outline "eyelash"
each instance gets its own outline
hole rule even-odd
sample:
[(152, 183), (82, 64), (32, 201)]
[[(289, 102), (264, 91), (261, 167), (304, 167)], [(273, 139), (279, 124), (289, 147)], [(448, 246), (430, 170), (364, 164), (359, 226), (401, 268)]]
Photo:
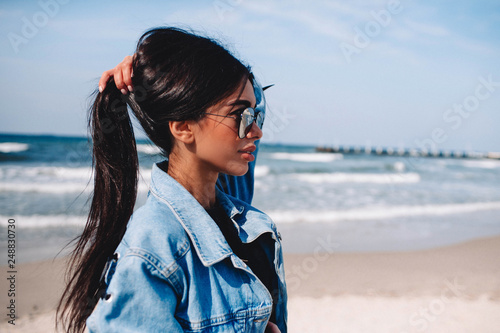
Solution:
[(237, 110), (236, 110), (228, 114), (229, 115), (241, 116), (241, 115), (246, 108), (242, 108)]

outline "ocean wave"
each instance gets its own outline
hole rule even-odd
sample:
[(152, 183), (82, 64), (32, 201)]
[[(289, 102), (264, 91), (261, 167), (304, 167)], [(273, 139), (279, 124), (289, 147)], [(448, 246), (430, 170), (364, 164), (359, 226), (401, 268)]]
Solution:
[(469, 168), (493, 169), (500, 168), (500, 161), (494, 160), (464, 160), (463, 162), (462, 160), (462, 165)]
[(82, 227), (86, 224), (87, 216), (63, 215), (33, 215), (25, 216), (19, 215), (21, 216), (0, 216), (0, 226), (6, 227), (9, 219), (15, 219), (16, 223), (16, 229), (29, 228), (36, 228), (59, 227), (72, 227), (70, 226)]
[(393, 169), (398, 172), (402, 172), (406, 169), (406, 165), (402, 162), (396, 162), (392, 164), (392, 169)]
[[(24, 192), (47, 193), (55, 194), (74, 193), (87, 193), (93, 191), (93, 183), (86, 184), (78, 183), (60, 183), (56, 184), (46, 183), (0, 183), (0, 192)], [(139, 180), (138, 187), (138, 192), (147, 192), (149, 189), (149, 184), (144, 183), (143, 181)]]
[[(89, 192), (93, 190), (93, 181), (92, 168), (88, 167), (73, 168), (61, 167), (45, 167), (25, 167), (21, 168), (15, 167), (8, 167), (0, 168), (0, 192), (29, 192), (50, 193), (54, 194), (63, 193)], [(141, 168), (139, 176), (139, 191), (147, 192), (151, 181), (151, 168)], [(270, 172), (270, 166), (261, 165), (255, 167), (255, 178), (267, 176)]]
[(270, 173), (270, 169), (268, 166), (262, 165), (260, 166), (255, 166), (255, 170), (254, 173), (255, 177), (262, 177), (267, 175)]
[[(471, 203), (439, 205), (405, 206), (379, 207), (363, 207), (356, 209), (340, 211), (311, 211), (307, 210), (295, 211), (271, 211), (267, 212), (274, 222), (279, 223), (332, 223), (344, 221), (356, 221), (377, 220), (412, 216), (439, 216), (468, 213), (491, 210), (500, 210), (500, 202), (483, 202), (481, 203)], [(58, 215), (0, 216), (0, 226), (6, 227), (9, 219), (15, 218), (16, 222), (16, 228), (34, 228), (84, 226), (87, 218), (86, 216), (66, 215)]]
[(161, 154), (161, 153), (160, 149), (156, 146), (151, 144), (138, 144), (137, 147), (137, 151), (141, 153), (152, 155), (154, 155)]
[(469, 213), (488, 210), (500, 210), (500, 202), (480, 202), (478, 203), (450, 204), (440, 205), (404, 206), (374, 207), (362, 207), (350, 210), (328, 211), (270, 211), (266, 213), (277, 223), (297, 223), (301, 222), (310, 223), (328, 223), (353, 220), (357, 221), (370, 220), (375, 220), (413, 216), (439, 216), (457, 214)]
[[(77, 193), (90, 193), (93, 189), (93, 180), (86, 180), (88, 181), (76, 182), (4, 182), (0, 182), (0, 192), (16, 192), (47, 193), (54, 194)], [(139, 177), (138, 186), (138, 192), (147, 192), (149, 189), (150, 177), (149, 176)]]
[(336, 153), (286, 153), (283, 152), (279, 153), (273, 153), (269, 156), (274, 159), (284, 160), (288, 160), (302, 162), (330, 162), (335, 160), (339, 160), (343, 159), (343, 155)]
[[(17, 179), (23, 180), (30, 179), (34, 181), (46, 179), (49, 179), (57, 181), (62, 180), (84, 180), (86, 181), (92, 178), (92, 173), (93, 171), (91, 167), (78, 167), (40, 166), (38, 167), (4, 167), (0, 168), (0, 179), (6, 179), (10, 180)], [(140, 168), (141, 175), (150, 178), (151, 168)]]
[(30, 178), (34, 181), (42, 179), (49, 179), (47, 178), (58, 180), (62, 179), (85, 180), (90, 179), (93, 170), (89, 167), (70, 168), (68, 167), (59, 167), (41, 166), (39, 167), (8, 167), (0, 168), (0, 179), (25, 179)]
[(94, 186), (91, 183), (88, 187), (86, 184), (78, 183), (17, 183), (13, 182), (9, 183), (2, 182), (0, 185), (0, 192), (28, 192), (47, 193), (56, 194), (73, 193), (90, 192)]
[(382, 174), (366, 173), (305, 173), (301, 174), (292, 174), (291, 176), (301, 181), (315, 184), (326, 183), (375, 183), (382, 184), (405, 183), (416, 183), (420, 182), (420, 175), (416, 173), (386, 173)]
[(8, 153), (25, 151), (29, 149), (29, 145), (24, 143), (10, 142), (3, 142), (5, 143), (0, 143), (0, 152), (4, 153)]

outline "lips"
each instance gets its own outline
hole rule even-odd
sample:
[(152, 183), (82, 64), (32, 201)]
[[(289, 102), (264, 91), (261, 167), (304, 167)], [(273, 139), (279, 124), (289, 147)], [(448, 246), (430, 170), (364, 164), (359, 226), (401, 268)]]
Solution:
[(248, 146), (238, 151), (241, 153), (246, 153), (250, 154), (254, 152), (256, 150), (256, 146), (252, 145), (253, 146)]

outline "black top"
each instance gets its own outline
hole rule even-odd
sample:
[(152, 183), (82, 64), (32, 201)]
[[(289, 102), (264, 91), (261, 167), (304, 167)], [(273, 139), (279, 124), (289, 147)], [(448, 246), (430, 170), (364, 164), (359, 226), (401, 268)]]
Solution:
[(275, 323), (275, 306), (277, 295), (273, 290), (278, 291), (277, 283), (274, 265), (273, 261), (266, 260), (266, 252), (270, 251), (274, 254), (274, 241), (271, 236), (271, 233), (264, 233), (251, 243), (243, 243), (238, 234), (236, 227), (231, 219), (229, 218), (220, 204), (217, 202), (215, 206), (206, 211), (216, 223), (221, 231), (232, 250), (239, 258), (249, 266), (252, 271), (267, 288), (273, 298), (273, 310), (271, 316), (270, 321)]

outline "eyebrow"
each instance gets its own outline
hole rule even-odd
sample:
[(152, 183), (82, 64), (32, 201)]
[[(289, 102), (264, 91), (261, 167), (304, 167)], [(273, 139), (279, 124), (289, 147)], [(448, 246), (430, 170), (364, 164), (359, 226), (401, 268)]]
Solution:
[(242, 105), (247, 107), (251, 107), (251, 102), (247, 100), (243, 100), (239, 99), (235, 101), (227, 104), (229, 106), (235, 106)]

